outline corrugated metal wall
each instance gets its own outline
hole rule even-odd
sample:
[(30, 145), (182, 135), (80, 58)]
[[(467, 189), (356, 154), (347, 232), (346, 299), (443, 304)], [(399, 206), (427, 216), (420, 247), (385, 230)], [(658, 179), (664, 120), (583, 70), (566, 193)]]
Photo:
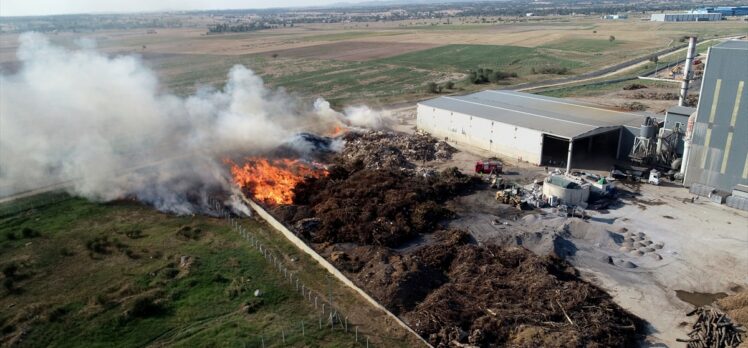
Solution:
[(506, 124), (477, 117), (426, 106), (418, 104), (417, 115), (417, 128), (427, 132), (438, 138), (447, 138), (452, 141), (477, 147), (513, 159), (517, 159), (538, 165), (541, 163), (542, 143), (542, 133), (537, 131)]
[[(748, 86), (744, 86), (748, 80), (748, 49), (740, 49), (740, 45), (729, 45), (721, 44), (710, 49), (699, 102), (691, 149), (689, 156), (685, 180), (686, 185), (698, 183), (730, 192), (736, 184), (748, 184)], [(748, 47), (747, 43), (742, 47)]]

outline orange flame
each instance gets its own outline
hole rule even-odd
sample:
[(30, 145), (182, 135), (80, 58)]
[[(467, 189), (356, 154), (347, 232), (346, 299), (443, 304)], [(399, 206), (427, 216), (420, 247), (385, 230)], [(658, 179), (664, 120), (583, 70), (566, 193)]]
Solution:
[(318, 177), (326, 175), (327, 171), (323, 169), (313, 167), (297, 160), (281, 159), (270, 160), (263, 158), (248, 158), (246, 163), (240, 166), (229, 160), (225, 161), (231, 165), (231, 172), (235, 183), (240, 187), (249, 191), (256, 200), (271, 204), (293, 204), (293, 190), (295, 186), (309, 176)]

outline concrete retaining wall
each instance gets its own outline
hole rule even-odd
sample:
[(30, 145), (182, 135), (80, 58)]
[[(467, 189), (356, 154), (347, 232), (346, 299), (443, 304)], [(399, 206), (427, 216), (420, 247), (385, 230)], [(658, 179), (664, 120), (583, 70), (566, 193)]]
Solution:
[(276, 219), (259, 205), (252, 201), (248, 200), (249, 205), (257, 214), (298, 248), (310, 256), (324, 268), (347, 286), (355, 291), (373, 306), (383, 311), (397, 323), (409, 332), (414, 335), (428, 347), (434, 348), (399, 318), (371, 297), (363, 290), (357, 286), (341, 272), (304, 242), (284, 225)]

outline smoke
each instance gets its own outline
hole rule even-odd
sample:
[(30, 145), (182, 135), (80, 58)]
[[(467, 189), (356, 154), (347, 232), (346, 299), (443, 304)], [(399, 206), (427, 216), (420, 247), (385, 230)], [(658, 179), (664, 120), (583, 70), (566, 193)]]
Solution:
[(348, 107), (344, 109), (344, 113), (340, 113), (332, 109), (329, 102), (319, 97), (314, 103), (314, 109), (316, 113), (325, 117), (340, 119), (349, 126), (373, 129), (381, 129), (390, 125), (391, 117), (389, 114), (383, 111), (375, 111), (366, 106), (358, 106)]
[[(126, 197), (134, 197), (163, 211), (187, 215), (208, 206), (208, 195), (217, 191), (229, 194), (236, 192), (231, 183), (231, 178), (220, 158), (231, 153), (259, 153), (273, 149), (299, 132), (349, 119), (351, 123), (364, 124), (367, 118), (382, 119), (377, 113), (364, 108), (342, 114), (335, 112), (323, 100), (324, 108), (310, 108), (281, 90), (271, 90), (265, 87), (261, 78), (242, 66), (235, 66), (228, 73), (228, 81), (222, 90), (203, 88), (193, 95), (185, 98), (162, 92), (155, 74), (136, 56), (108, 57), (99, 53), (90, 45), (71, 50), (52, 45), (45, 36), (37, 34), (20, 35), (20, 45), (17, 56), (22, 66), (17, 73), (0, 75), (0, 196), (62, 182), (69, 182), (69, 192), (97, 201), (106, 201)], [(226, 203), (241, 209), (241, 201), (230, 195)], [(373, 120), (372, 125), (382, 124)]]

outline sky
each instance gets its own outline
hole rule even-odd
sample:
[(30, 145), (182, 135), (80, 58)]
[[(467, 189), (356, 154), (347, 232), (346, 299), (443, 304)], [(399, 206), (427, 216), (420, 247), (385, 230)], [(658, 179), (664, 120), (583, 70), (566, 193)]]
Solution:
[[(236, 9), (308, 6), (317, 6), (342, 2), (338, 0), (220, 0), (0, 0), (0, 16), (21, 16), (61, 14), (123, 12), (146, 12), (176, 10)], [(353, 0), (345, 2), (357, 2), (361, 0)]]

